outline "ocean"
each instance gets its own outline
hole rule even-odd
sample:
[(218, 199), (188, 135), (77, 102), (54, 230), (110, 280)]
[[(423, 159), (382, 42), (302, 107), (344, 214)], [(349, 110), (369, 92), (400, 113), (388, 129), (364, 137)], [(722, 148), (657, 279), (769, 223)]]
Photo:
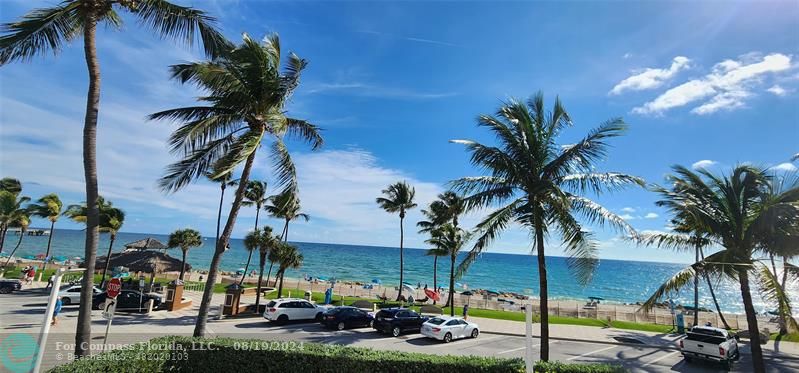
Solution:
[[(591, 296), (603, 297), (609, 303), (632, 303), (644, 301), (664, 281), (682, 268), (683, 264), (629, 261), (602, 259), (591, 283), (584, 287), (579, 285), (569, 271), (566, 257), (547, 257), (550, 299), (571, 299), (584, 300)], [(384, 284), (397, 284), (399, 280), (399, 248), (316, 243), (293, 242), (304, 255), (304, 264), (300, 269), (287, 271), (287, 277), (302, 278), (304, 275), (367, 282), (378, 279)], [(458, 282), (472, 289), (485, 289), (514, 292), (534, 296), (538, 295), (538, 275), (535, 255), (484, 253)], [(433, 286), (433, 258), (425, 255), (425, 249), (405, 249), (405, 281), (414, 284), (420, 283)], [(84, 231), (56, 229), (53, 239), (51, 255), (68, 257), (83, 256)], [(722, 282), (713, 285), (724, 312), (743, 313), (738, 284)], [(233, 239), (230, 245), (231, 249), (223, 255), (221, 269), (233, 271), (243, 267), (248, 257), (241, 239)], [(189, 251), (187, 261), (196, 269), (208, 268), (214, 249), (214, 238), (206, 238), (203, 246)], [(48, 236), (25, 236), (15, 256), (37, 255), (46, 251)], [(113, 252), (120, 252), (126, 243), (152, 236), (166, 244), (167, 235), (128, 233), (118, 233)], [(449, 258), (438, 258), (438, 285), (448, 285)], [(675, 302), (692, 306), (693, 291), (691, 286), (672, 296)], [(700, 306), (713, 309), (712, 299), (703, 284), (700, 288)], [(9, 254), (16, 244), (18, 237), (9, 231), (2, 254)], [(775, 308), (762, 300), (758, 294), (753, 294), (756, 310), (761, 312)], [(98, 255), (105, 255), (109, 242), (108, 234), (101, 234)], [(250, 267), (257, 270), (257, 252)], [(177, 249), (170, 252), (174, 257), (181, 258)]]

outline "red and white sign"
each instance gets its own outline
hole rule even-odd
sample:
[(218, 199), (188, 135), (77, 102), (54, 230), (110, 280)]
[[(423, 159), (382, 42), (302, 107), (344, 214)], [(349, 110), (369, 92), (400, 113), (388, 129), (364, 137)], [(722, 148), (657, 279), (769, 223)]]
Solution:
[(117, 278), (112, 278), (108, 283), (106, 289), (106, 293), (107, 297), (112, 298), (116, 298), (119, 294), (121, 290), (121, 281)]

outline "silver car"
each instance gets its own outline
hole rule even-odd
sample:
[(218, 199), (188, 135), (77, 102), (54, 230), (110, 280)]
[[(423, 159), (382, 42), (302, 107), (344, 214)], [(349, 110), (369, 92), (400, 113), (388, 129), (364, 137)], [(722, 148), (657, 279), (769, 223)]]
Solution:
[(438, 316), (429, 320), (422, 325), (421, 334), (427, 337), (443, 341), (447, 343), (455, 339), (471, 337), (472, 338), (477, 338), (479, 334), (479, 328), (478, 324), (465, 320), (459, 317)]

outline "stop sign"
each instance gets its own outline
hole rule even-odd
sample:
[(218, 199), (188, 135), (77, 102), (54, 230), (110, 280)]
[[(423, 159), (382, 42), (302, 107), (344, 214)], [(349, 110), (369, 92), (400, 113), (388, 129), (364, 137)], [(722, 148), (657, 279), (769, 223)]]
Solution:
[(121, 288), (121, 281), (117, 278), (112, 278), (108, 283), (106, 289), (106, 291), (107, 297), (114, 298), (116, 298), (120, 292)]

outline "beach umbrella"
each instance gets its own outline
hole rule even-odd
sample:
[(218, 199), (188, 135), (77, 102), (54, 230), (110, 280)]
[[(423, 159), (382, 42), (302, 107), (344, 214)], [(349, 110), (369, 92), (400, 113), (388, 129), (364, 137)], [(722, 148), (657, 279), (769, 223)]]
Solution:
[(472, 291), (465, 291), (460, 294), (464, 295), (469, 296), (473, 295)]
[(377, 284), (381, 284), (381, 280), (377, 278), (373, 278), (372, 281), (372, 283)]
[(487, 295), (488, 294), (495, 295), (499, 295), (499, 292), (492, 290), (486, 290)]
[(435, 301), (440, 301), (440, 296), (438, 292), (434, 291), (431, 289), (425, 289), (424, 292), (427, 297)]
[(589, 296), (588, 299), (591, 300), (596, 300), (601, 301), (605, 299), (601, 297)]
[(415, 294), (415, 288), (409, 284), (405, 283), (403, 283), (402, 286), (403, 291), (406, 291), (410, 293), (411, 294)]
[(64, 256), (55, 256), (54, 255), (53, 260), (61, 262), (68, 260), (68, 257)]

